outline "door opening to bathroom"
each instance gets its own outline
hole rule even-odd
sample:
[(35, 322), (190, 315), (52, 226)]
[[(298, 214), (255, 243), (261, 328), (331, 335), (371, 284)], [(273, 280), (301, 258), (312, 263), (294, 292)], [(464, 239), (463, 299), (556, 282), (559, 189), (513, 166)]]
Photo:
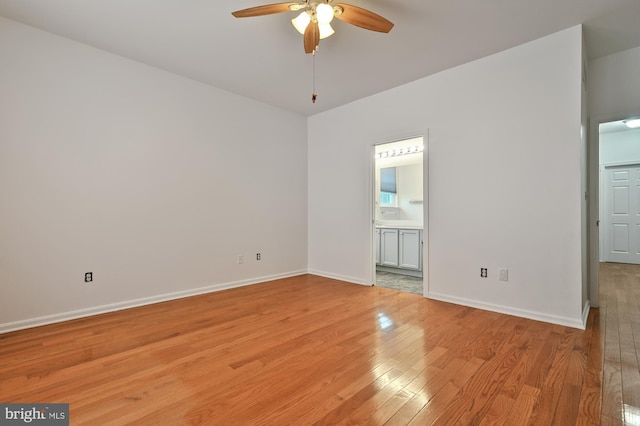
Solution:
[(425, 295), (424, 280), (426, 266), (425, 257), (425, 221), (426, 213), (424, 167), (425, 150), (423, 136), (374, 146), (373, 207), (373, 222), (375, 263), (374, 285), (422, 295)]

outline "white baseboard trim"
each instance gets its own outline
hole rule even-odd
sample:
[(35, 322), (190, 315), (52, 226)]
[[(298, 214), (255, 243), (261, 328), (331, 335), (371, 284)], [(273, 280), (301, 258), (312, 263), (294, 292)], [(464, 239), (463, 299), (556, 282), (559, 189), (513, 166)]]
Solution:
[(540, 321), (565, 326), (584, 330), (586, 326), (584, 319), (575, 319), (546, 314), (537, 312), (519, 309), (515, 309), (510, 307), (485, 303), (470, 299), (454, 297), (437, 293), (430, 293), (427, 297), (431, 299), (490, 311)]
[(308, 273), (309, 274), (320, 276), (322, 277), (334, 279), (351, 283), (363, 285), (367, 286), (371, 286), (371, 283), (365, 282), (367, 281), (362, 279), (348, 276), (341, 275), (323, 271), (313, 270), (309, 270)]
[(583, 323), (583, 325), (582, 329), (586, 329), (588, 318), (590, 311), (591, 305), (590, 300), (587, 300), (583, 309), (582, 319)]
[[(289, 277), (310, 274), (366, 286), (372, 285), (362, 279), (316, 270), (299, 270), (290, 272), (218, 284), (187, 290), (88, 308), (12, 322), (0, 324), (0, 334), (81, 318), (178, 299), (240, 287), (252, 285)], [(426, 296), (431, 299), (526, 318), (585, 330), (590, 309), (590, 302), (586, 301), (582, 314), (581, 320), (555, 316), (541, 313), (479, 302), (471, 299), (459, 298), (437, 293), (430, 293)]]
[(184, 298), (229, 289), (262, 283), (284, 278), (307, 274), (307, 270), (300, 270), (278, 274), (218, 284), (187, 290), (158, 295), (88, 308), (12, 322), (0, 324), (0, 334), (30, 328), (101, 314), (123, 310), (172, 300)]

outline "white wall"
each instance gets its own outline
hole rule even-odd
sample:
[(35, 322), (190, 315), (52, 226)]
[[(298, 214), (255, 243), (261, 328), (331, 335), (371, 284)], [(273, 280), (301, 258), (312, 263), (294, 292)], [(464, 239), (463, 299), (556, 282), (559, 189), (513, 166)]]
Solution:
[(600, 165), (610, 164), (633, 163), (640, 163), (640, 129), (633, 129), (628, 131), (600, 134)]
[(626, 114), (632, 112), (640, 115), (640, 67), (640, 47), (621, 52), (596, 59), (589, 62), (589, 116), (595, 119), (603, 117), (611, 121), (615, 120), (617, 115), (623, 115), (619, 118), (626, 118)]
[[(428, 182), (428, 293), (430, 297), (582, 328), (581, 217), (581, 30), (578, 26), (309, 118), (309, 267), (312, 272), (367, 284), (372, 282), (370, 182), (372, 144), (426, 133)], [(509, 283), (497, 280), (500, 267), (509, 269)], [(480, 278), (480, 267), (489, 268), (489, 278)]]
[(420, 163), (403, 166), (398, 168), (398, 199), (399, 207), (402, 212), (402, 220), (419, 225), (423, 224), (423, 204), (417, 201), (422, 201), (423, 195), (423, 187), (422, 183), (423, 165)]
[[(306, 118), (186, 79), (10, 21), (0, 17), (0, 252), (0, 331), (172, 297), (255, 282), (306, 271), (306, 193)], [(84, 284), (84, 272), (94, 272), (94, 284)], [(244, 265), (236, 264), (238, 254), (244, 254)], [(254, 260), (257, 251), (263, 253), (261, 262)]]

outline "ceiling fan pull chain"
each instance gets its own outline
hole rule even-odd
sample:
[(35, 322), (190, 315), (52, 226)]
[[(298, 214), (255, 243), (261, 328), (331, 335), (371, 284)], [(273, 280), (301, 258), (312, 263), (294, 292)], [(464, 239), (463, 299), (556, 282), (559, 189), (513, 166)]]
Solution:
[(313, 57), (312, 59), (313, 63), (312, 68), (312, 76), (313, 86), (312, 103), (316, 104), (315, 103), (317, 98), (316, 87), (316, 73), (315, 60), (316, 54), (318, 47), (316, 47), (312, 53)]

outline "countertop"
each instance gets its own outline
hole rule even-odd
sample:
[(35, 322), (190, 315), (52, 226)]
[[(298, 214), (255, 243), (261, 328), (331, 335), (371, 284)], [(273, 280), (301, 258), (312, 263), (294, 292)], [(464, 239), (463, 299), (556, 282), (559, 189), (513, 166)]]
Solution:
[(400, 224), (396, 225), (390, 225), (386, 224), (384, 225), (375, 225), (376, 228), (381, 229), (402, 229), (419, 230), (423, 230), (423, 226), (409, 225), (404, 225)]

